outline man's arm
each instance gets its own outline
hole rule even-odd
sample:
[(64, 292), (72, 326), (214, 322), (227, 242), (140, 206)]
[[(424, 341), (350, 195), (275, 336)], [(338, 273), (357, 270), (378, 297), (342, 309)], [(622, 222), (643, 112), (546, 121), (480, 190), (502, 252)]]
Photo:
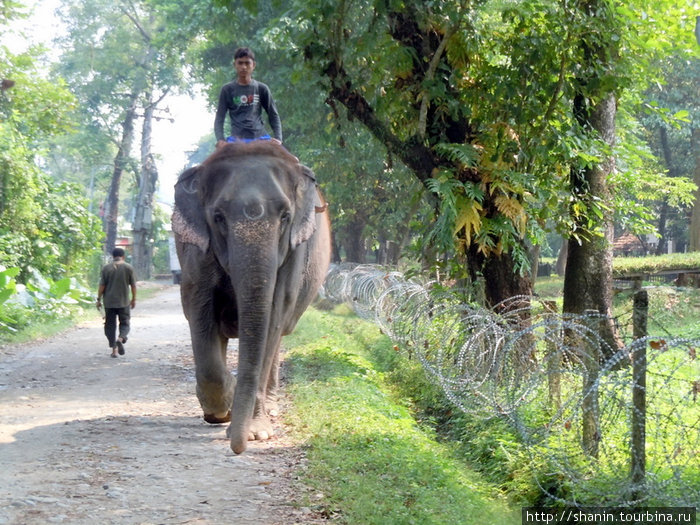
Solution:
[(261, 99), (262, 105), (268, 115), (268, 120), (273, 133), (274, 138), (282, 142), (282, 133), (281, 120), (275, 104), (269, 87), (265, 85)]
[(98, 309), (101, 307), (101, 299), (104, 293), (105, 289), (106, 288), (104, 284), (100, 284), (98, 288), (98, 291), (96, 305)]
[(131, 300), (130, 307), (133, 308), (135, 307), (136, 301), (136, 285), (132, 283), (130, 286), (131, 288)]
[(226, 114), (228, 107), (226, 99), (225, 86), (221, 90), (215, 118), (214, 127), (215, 135), (217, 142), (225, 140), (224, 133), (224, 125)]

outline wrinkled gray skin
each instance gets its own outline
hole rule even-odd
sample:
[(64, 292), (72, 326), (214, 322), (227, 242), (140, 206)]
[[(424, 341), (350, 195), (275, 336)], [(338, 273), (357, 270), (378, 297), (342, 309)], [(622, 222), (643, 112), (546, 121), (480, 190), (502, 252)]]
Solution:
[[(317, 191), (313, 174), (280, 146), (264, 141), (249, 144), (230, 144), (220, 148), (201, 165), (183, 172), (176, 185), (173, 224), (178, 255), (182, 269), (181, 296), (184, 313), (189, 322), (196, 369), (197, 393), (206, 421), (213, 423), (231, 422), (228, 431), (232, 449), (237, 455), (246, 449), (248, 440), (270, 438), (273, 431), (268, 415), (276, 410), (280, 338), (290, 333), (324, 280), (330, 259), (330, 230), (327, 212)], [(239, 337), (238, 379), (233, 378), (226, 370), (227, 339)]]

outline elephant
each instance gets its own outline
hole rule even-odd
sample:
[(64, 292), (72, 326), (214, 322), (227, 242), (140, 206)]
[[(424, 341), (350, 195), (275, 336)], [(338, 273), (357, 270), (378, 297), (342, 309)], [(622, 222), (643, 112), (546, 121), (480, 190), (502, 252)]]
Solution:
[[(324, 281), (330, 261), (330, 224), (327, 208), (312, 172), (282, 146), (271, 141), (248, 142), (222, 145), (201, 164), (183, 171), (175, 185), (175, 202), (172, 223), (178, 258), (182, 269), (180, 286), (182, 307), (189, 325), (196, 372), (196, 392), (206, 422), (214, 424), (230, 422), (227, 432), (232, 450), (238, 455), (246, 450), (248, 440), (264, 440), (274, 435), (269, 415), (275, 415), (279, 370), (279, 350), (282, 336), (290, 334)], [(227, 345), (230, 338), (238, 338), (238, 363), (235, 377), (226, 370)]]

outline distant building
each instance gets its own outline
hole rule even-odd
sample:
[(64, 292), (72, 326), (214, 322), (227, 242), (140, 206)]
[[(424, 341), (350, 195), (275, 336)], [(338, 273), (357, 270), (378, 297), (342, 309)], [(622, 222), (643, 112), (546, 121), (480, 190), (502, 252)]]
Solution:
[(624, 234), (616, 238), (613, 245), (613, 252), (614, 256), (643, 256), (648, 254), (653, 248), (646, 243), (638, 236), (631, 233), (624, 233)]

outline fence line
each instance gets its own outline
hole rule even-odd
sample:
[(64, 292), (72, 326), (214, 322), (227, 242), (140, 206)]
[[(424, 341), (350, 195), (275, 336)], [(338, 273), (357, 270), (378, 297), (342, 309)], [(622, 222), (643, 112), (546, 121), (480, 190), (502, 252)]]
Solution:
[[(410, 358), (419, 359), (429, 377), (441, 386), (447, 398), (462, 411), (485, 418), (498, 418), (508, 422), (537, 466), (537, 483), (548, 497), (568, 504), (625, 505), (640, 504), (700, 506), (700, 364), (694, 351), (700, 340), (639, 337), (617, 352), (612, 350), (597, 332), (603, 316), (595, 312), (577, 315), (555, 313), (551, 303), (534, 297), (515, 297), (489, 310), (465, 303), (461, 294), (436, 290), (435, 283), (405, 278), (401, 273), (367, 265), (333, 265), (321, 292), (332, 301), (349, 303), (360, 317), (374, 321)], [(598, 355), (613, 355), (603, 363)]]

